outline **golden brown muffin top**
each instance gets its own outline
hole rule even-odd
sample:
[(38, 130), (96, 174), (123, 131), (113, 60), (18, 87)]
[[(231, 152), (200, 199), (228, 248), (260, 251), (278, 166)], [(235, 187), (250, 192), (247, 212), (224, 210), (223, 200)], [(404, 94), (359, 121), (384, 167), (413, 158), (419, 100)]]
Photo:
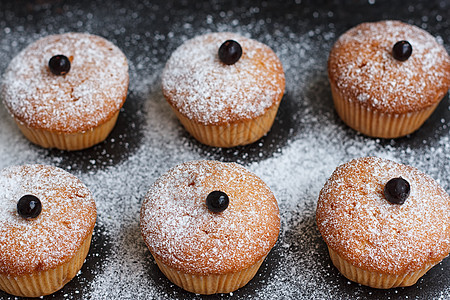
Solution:
[[(450, 196), (431, 178), (415, 168), (384, 159), (372, 157), (366, 157), (353, 160), (338, 167), (327, 181), (320, 193), (317, 206), (316, 219), (320, 231), (327, 245), (351, 264), (362, 269), (387, 274), (402, 274), (420, 269), (430, 263), (435, 264), (447, 256), (450, 250)], [(402, 177), (410, 183), (410, 194), (403, 205), (392, 204), (385, 199), (383, 190), (386, 183), (394, 177)]]
[[(382, 112), (393, 113), (404, 113), (418, 111), (439, 102), (447, 92), (450, 86), (450, 58), (444, 47), (437, 42), (429, 33), (415, 26), (396, 21), (381, 21), (372, 23), (363, 23), (349, 30), (340, 37), (332, 48), (328, 62), (328, 71), (330, 82), (336, 84), (338, 89), (351, 101), (358, 101), (363, 105)], [(407, 40), (412, 46), (412, 55), (405, 61), (396, 60), (393, 56), (392, 51), (394, 44), (402, 40)]]
[[(96, 218), (96, 208), (95, 203), (90, 192), (82, 182), (74, 176), (59, 168), (42, 165), (23, 165), (9, 167), (0, 171), (0, 273), (12, 276), (29, 274), (54, 268), (70, 260), (88, 236), (92, 233)], [(34, 219), (25, 219), (17, 213), (17, 203), (21, 197), (29, 194), (38, 197), (42, 204), (42, 212)]]
[[(54, 132), (75, 133), (82, 132), (96, 127), (104, 123), (120, 110), (126, 98), (128, 86), (128, 66), (126, 58), (119, 48), (102, 37), (83, 33), (65, 33), (67, 34), (52, 35), (42, 38), (31, 44), (19, 53), (10, 63), (4, 75), (1, 90), (1, 96), (6, 106), (14, 117), (31, 128), (44, 129)], [(71, 62), (70, 71), (65, 75), (54, 75), (48, 67), (49, 59), (58, 54), (66, 55)]]
[[(185, 273), (206, 275), (213, 274), (221, 274), (240, 271), (249, 267), (267, 255), (276, 242), (280, 226), (279, 212), (276, 199), (268, 187), (261, 179), (238, 164), (204, 160), (187, 162), (175, 167), (159, 178), (153, 185), (146, 196), (141, 209), (141, 231), (145, 241), (151, 252), (165, 264)], [(213, 213), (206, 207), (206, 198), (211, 191), (219, 190), (225, 192), (229, 198), (229, 207), (221, 213)]]
[[(283, 69), (280, 61), (274, 52), (267, 46), (257, 41), (230, 32), (222, 32), (198, 36), (185, 42), (173, 52), (164, 69), (162, 77), (162, 84), (164, 96), (173, 107), (190, 120), (206, 125), (219, 125), (251, 119), (263, 115), (271, 106), (279, 104), (283, 95), (285, 86), (285, 79)], [(218, 56), (218, 51), (223, 42), (230, 39), (238, 42), (242, 48), (242, 56), (234, 65), (227, 65), (221, 62)]]

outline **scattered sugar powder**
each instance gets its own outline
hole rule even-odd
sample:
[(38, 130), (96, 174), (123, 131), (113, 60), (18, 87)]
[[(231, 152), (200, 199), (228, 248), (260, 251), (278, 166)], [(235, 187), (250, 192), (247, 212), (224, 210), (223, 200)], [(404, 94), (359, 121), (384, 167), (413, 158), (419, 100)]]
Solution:
[[(103, 144), (74, 154), (42, 149), (32, 145), (23, 137), (4, 107), (0, 107), (0, 167), (28, 163), (44, 163), (61, 166), (81, 179), (91, 191), (97, 204), (98, 216), (92, 249), (80, 274), (60, 291), (49, 298), (66, 299), (172, 299), (203, 298), (183, 291), (172, 284), (158, 270), (140, 234), (139, 211), (145, 194), (158, 177), (174, 166), (186, 161), (204, 158), (237, 161), (264, 180), (273, 192), (279, 203), (282, 227), (278, 241), (255, 277), (248, 285), (228, 295), (211, 296), (206, 298), (263, 299), (308, 299), (389, 298), (405, 297), (446, 299), (450, 297), (447, 272), (449, 263), (448, 257), (413, 287), (387, 290), (374, 290), (349, 282), (332, 266), (326, 248), (315, 223), (315, 210), (319, 192), (335, 168), (342, 163), (361, 156), (379, 156), (414, 166), (436, 179), (446, 191), (450, 190), (450, 130), (449, 101), (447, 96), (432, 118), (416, 133), (406, 138), (390, 141), (367, 138), (346, 127), (334, 113), (327, 76), (326, 63), (329, 49), (347, 24), (336, 26), (340, 14), (328, 15), (328, 10), (304, 6), (294, 7), (299, 10), (304, 9), (305, 19), (298, 18), (292, 9), (280, 15), (274, 10), (270, 18), (261, 14), (268, 9), (254, 4), (226, 9), (208, 7), (202, 10), (206, 4), (198, 3), (196, 16), (181, 4), (170, 9), (162, 4), (130, 2), (129, 6), (113, 1), (107, 10), (101, 1), (91, 1), (89, 8), (66, 4), (52, 14), (52, 5), (37, 6), (34, 15), (19, 16), (9, 8), (0, 10), (0, 71), (4, 72), (11, 58), (31, 42), (50, 33), (73, 31), (88, 31), (108, 38), (124, 52), (130, 62), (130, 87), (127, 101), (136, 101), (139, 105), (130, 103), (119, 117), (117, 132), (124, 126), (130, 131), (120, 135), (112, 134)], [(161, 73), (170, 54), (183, 42), (197, 35), (214, 31), (232, 31), (253, 38), (270, 46), (282, 61), (286, 76), (286, 91), (272, 132), (253, 145), (228, 151), (202, 147), (187, 135), (170, 109), (161, 92)], [(448, 21), (443, 21), (439, 28), (448, 28)], [(4, 293), (0, 293), (1, 298), (14, 299)], [(296, 20), (286, 27), (283, 21)], [(291, 126), (287, 131), (276, 129)], [(30, 17), (35, 25), (29, 27)], [(124, 124), (122, 119), (135, 125)]]

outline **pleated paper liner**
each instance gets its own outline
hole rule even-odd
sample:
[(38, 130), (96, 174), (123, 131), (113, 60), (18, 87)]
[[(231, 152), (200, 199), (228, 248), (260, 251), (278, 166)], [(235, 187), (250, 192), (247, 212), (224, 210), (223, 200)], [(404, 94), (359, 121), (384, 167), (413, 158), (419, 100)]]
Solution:
[(187, 291), (198, 294), (209, 295), (219, 293), (230, 293), (246, 285), (255, 275), (265, 258), (265, 256), (254, 264), (247, 268), (234, 273), (204, 275), (200, 275), (185, 273), (177, 270), (165, 264), (160, 260), (154, 256), (154, 258), (159, 268), (162, 272), (171, 282)]
[(119, 110), (110, 120), (88, 131), (77, 133), (62, 133), (54, 132), (42, 129), (31, 128), (16, 120), (16, 122), (25, 137), (33, 143), (45, 148), (56, 148), (62, 150), (72, 151), (85, 149), (95, 145), (105, 140), (114, 127), (118, 118)]
[(40, 271), (40, 272), (18, 276), (10, 276), (6, 274), (0, 274), (0, 289), (12, 295), (23, 297), (38, 297), (51, 294), (59, 290), (76, 275), (81, 268), (89, 251), (92, 236), (92, 232), (85, 240), (79, 249), (69, 261), (53, 269)]
[(405, 287), (413, 285), (430, 269), (436, 264), (427, 264), (422, 268), (413, 272), (409, 272), (400, 275), (390, 274), (383, 274), (381, 273), (368, 271), (354, 266), (339, 256), (335, 251), (328, 247), (330, 257), (333, 263), (340, 272), (343, 275), (350, 280), (372, 288), (385, 289), (400, 287)]
[(439, 103), (439, 101), (433, 105), (416, 112), (410, 112), (402, 114), (387, 113), (379, 112), (363, 105), (356, 101), (350, 101), (341, 94), (333, 83), (330, 83), (335, 108), (340, 118), (350, 127), (370, 137), (383, 138), (395, 138), (404, 136), (413, 132), (420, 128), (425, 121), (433, 112)]
[(279, 103), (269, 108), (264, 114), (253, 119), (237, 122), (233, 124), (217, 125), (206, 125), (192, 121), (180, 113), (174, 108), (173, 109), (178, 118), (187, 131), (197, 140), (201, 143), (207, 145), (214, 147), (222, 147), (226, 148), (250, 144), (256, 141), (268, 132), (271, 128), (278, 110)]

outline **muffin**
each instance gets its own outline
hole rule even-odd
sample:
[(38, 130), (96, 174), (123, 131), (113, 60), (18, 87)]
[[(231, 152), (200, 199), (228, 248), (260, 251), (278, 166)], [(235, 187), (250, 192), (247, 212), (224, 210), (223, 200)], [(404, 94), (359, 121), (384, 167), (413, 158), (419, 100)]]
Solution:
[(279, 233), (280, 223), (277, 201), (267, 185), (258, 177), (238, 164), (204, 160), (187, 162), (173, 168), (159, 178), (149, 190), (142, 205), (140, 223), (142, 236), (160, 270), (175, 284), (188, 291), (199, 294), (229, 293), (247, 284), (254, 276), (276, 241)]
[(185, 42), (172, 54), (163, 71), (162, 78), (162, 89), (165, 97), (182, 124), (190, 134), (200, 142), (207, 145), (217, 147), (231, 147), (253, 143), (267, 133), (271, 128), (284, 92), (285, 84), (285, 78), (281, 62), (273, 51), (267, 46), (257, 41), (231, 33), (212, 33), (196, 37)]
[(375, 288), (385, 289), (412, 285), (431, 268), (448, 255), (450, 250), (450, 197), (433, 179), (415, 168), (388, 160), (374, 157), (366, 157), (353, 160), (338, 167), (328, 180), (320, 193), (317, 206), (316, 219), (319, 230), (328, 247), (331, 260), (343, 275), (352, 281)]
[(351, 29), (345, 33), (337, 40), (330, 53), (328, 63), (328, 72), (335, 109), (342, 120), (350, 127), (368, 136), (383, 138), (395, 138), (407, 135), (417, 130), (433, 112), (450, 87), (450, 59), (444, 47), (437, 42), (429, 33), (415, 26), (396, 21), (382, 21), (371, 23), (363, 23)]
[(78, 150), (90, 147), (103, 141), (114, 127), (120, 110), (126, 98), (129, 80), (127, 60), (121, 50), (102, 37), (83, 33), (67, 33), (48, 36), (40, 39), (31, 44), (19, 53), (10, 63), (4, 74), (0, 94), (6, 107), (18, 125), (23, 134), (32, 142), (46, 148), (56, 148), (64, 150)]
[(12, 295), (24, 297), (37, 297), (50, 294), (60, 289), (75, 276), (81, 268), (88, 253), (96, 217), (96, 205), (88, 188), (74, 176), (59, 168), (42, 165), (23, 165), (9, 167), (0, 171), (0, 289)]

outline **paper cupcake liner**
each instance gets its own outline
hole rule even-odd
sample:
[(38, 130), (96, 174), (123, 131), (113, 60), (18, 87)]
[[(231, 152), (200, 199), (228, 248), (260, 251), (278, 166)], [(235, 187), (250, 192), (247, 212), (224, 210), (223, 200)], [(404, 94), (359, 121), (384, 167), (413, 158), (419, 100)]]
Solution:
[(162, 272), (171, 282), (187, 291), (198, 294), (209, 295), (219, 293), (230, 293), (244, 286), (254, 277), (265, 258), (265, 256), (260, 260), (251, 266), (243, 270), (234, 273), (220, 274), (202, 275), (190, 274), (179, 271), (165, 264), (160, 260), (154, 256), (153, 256), (159, 268)]
[(395, 138), (407, 135), (419, 129), (425, 121), (432, 113), (440, 102), (416, 112), (410, 112), (402, 114), (385, 113), (372, 110), (368, 107), (364, 106), (358, 101), (351, 101), (341, 94), (335, 85), (331, 82), (331, 89), (335, 108), (340, 118), (350, 127), (368, 136), (380, 138)]
[(16, 120), (16, 122), (25, 137), (33, 143), (45, 148), (56, 148), (62, 150), (67, 150), (71, 151), (85, 149), (104, 141), (114, 127), (118, 117), (119, 112), (117, 112), (110, 120), (88, 131), (77, 133), (61, 133), (48, 131), (43, 129), (31, 128)]
[(340, 272), (343, 275), (350, 280), (373, 288), (384, 289), (399, 287), (404, 287), (413, 285), (429, 270), (436, 264), (428, 264), (416, 271), (400, 275), (388, 274), (383, 274), (381, 273), (368, 271), (354, 266), (339, 256), (335, 251), (328, 247), (330, 257), (333, 263)]
[(0, 289), (12, 295), (23, 297), (38, 297), (51, 294), (59, 290), (76, 275), (81, 268), (89, 251), (91, 241), (92, 233), (85, 240), (79, 249), (69, 261), (53, 269), (42, 271), (36, 273), (17, 276), (9, 276), (6, 274), (0, 274)]
[(269, 131), (273, 123), (278, 110), (279, 103), (269, 108), (264, 114), (253, 119), (238, 122), (233, 124), (217, 125), (206, 125), (195, 122), (185, 117), (174, 108), (173, 109), (178, 118), (187, 131), (197, 140), (202, 143), (214, 147), (222, 147), (226, 148), (250, 144), (256, 141)]

